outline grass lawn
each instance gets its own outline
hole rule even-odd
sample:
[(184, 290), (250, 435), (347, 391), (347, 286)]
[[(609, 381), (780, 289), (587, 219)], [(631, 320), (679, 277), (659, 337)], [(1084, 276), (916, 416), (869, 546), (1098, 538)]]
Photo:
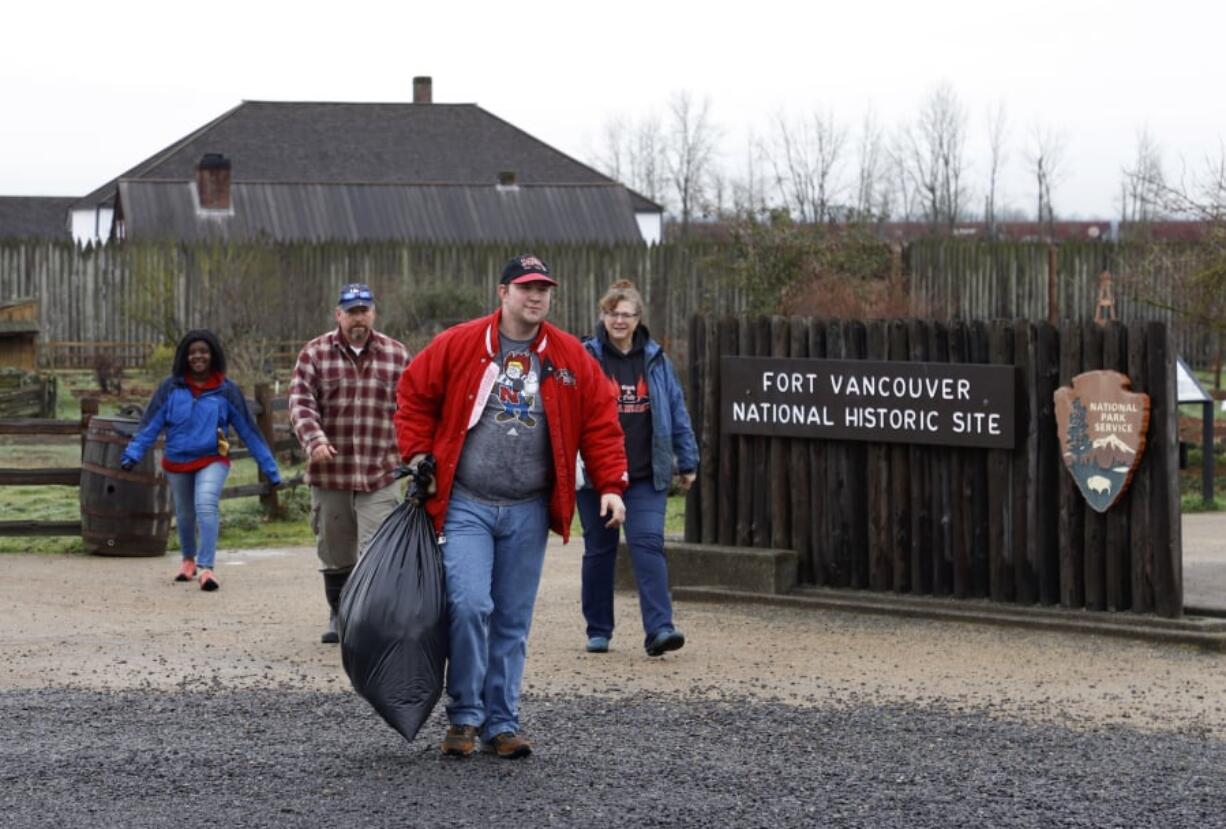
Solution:
[[(274, 520), (265, 519), (258, 498), (250, 497), (222, 500), (220, 548), (312, 546), (315, 540), (309, 526), (310, 497), (307, 486), (279, 491), (282, 515)], [(11, 520), (79, 520), (79, 488), (60, 486), (0, 486), (0, 514)], [(79, 467), (81, 458), (80, 440), (72, 436), (4, 437), (0, 437), (0, 467), (27, 468)], [(80, 537), (0, 537), (0, 552), (83, 553), (85, 548)], [(56, 414), (59, 419), (76, 420), (81, 414), (78, 394), (95, 390), (92, 372), (66, 371), (58, 373), (61, 382)], [(136, 374), (125, 378), (124, 396), (103, 396), (99, 412), (104, 415), (116, 415), (122, 406), (132, 403), (145, 404), (156, 385), (154, 378)], [(234, 461), (226, 487), (255, 483), (259, 479), (256, 464), (251, 458)], [(684, 496), (670, 497), (666, 519), (666, 533), (681, 533), (684, 528)], [(289, 479), (302, 473), (304, 465), (289, 466), (281, 456), (282, 478)], [(176, 533), (171, 529), (169, 548), (176, 551), (179, 547)], [(581, 541), (581, 529), (576, 515), (573, 531)]]

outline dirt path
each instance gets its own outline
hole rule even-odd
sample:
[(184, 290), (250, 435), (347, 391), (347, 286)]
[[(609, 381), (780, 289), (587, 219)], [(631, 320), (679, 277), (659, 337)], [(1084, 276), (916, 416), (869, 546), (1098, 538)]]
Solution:
[[(790, 609), (680, 603), (675, 618), (690, 640), (681, 652), (656, 660), (644, 656), (636, 602), (631, 594), (618, 594), (618, 632), (609, 655), (586, 655), (578, 602), (579, 545), (550, 547), (532, 635), (525, 688), (529, 693), (622, 696), (642, 690), (700, 696), (739, 696), (804, 705), (940, 701), (962, 707), (1076, 725), (1119, 723), (1141, 728), (1186, 729), (1226, 737), (1226, 656), (1184, 648), (1056, 633)], [(170, 581), (174, 559), (110, 559), (80, 556), (0, 556), (0, 610), (5, 620), (0, 637), (0, 690), (51, 687), (208, 690), (293, 686), (304, 690), (349, 691), (336, 648), (318, 644), (325, 606), (312, 550), (302, 549), (225, 551), (218, 558), (223, 589), (211, 595)]]

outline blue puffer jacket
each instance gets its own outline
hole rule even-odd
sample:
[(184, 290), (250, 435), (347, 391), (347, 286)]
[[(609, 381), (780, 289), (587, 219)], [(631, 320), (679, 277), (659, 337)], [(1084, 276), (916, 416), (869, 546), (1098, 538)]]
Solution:
[[(676, 471), (683, 474), (698, 471), (698, 449), (683, 395), (674, 367), (660, 345), (640, 326), (646, 338), (644, 356), (652, 418), (652, 476), (654, 488), (658, 491), (666, 490), (671, 484), (674, 472), (674, 457)], [(597, 336), (584, 338), (584, 346), (603, 367), (603, 349), (605, 344), (598, 331)]]
[(203, 457), (217, 454), (218, 428), (226, 433), (233, 426), (270, 482), (280, 484), (280, 477), (275, 460), (252, 417), (238, 386), (228, 379), (224, 379), (219, 387), (203, 391), (198, 398), (194, 396), (183, 377), (167, 377), (155, 392), (134, 436), (123, 453), (122, 462), (138, 463), (163, 430), (166, 434), (164, 457), (171, 462), (184, 463)]

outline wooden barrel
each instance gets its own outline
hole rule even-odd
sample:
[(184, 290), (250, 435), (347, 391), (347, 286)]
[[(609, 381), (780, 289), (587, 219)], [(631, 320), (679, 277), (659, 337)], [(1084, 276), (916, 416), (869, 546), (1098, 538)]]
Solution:
[(80, 492), (82, 535), (87, 552), (110, 556), (161, 556), (166, 550), (172, 513), (172, 501), (168, 483), (156, 464), (156, 451), (148, 451), (139, 465), (127, 472), (121, 468), (121, 456), (139, 422), (129, 418), (94, 416), (89, 422), (82, 453)]

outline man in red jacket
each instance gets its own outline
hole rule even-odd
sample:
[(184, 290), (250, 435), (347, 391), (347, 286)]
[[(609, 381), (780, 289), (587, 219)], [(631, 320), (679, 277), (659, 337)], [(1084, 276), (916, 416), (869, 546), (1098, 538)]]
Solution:
[(514, 257), (503, 270), (498, 288), (501, 307), (491, 315), (458, 325), (437, 336), (408, 366), (398, 382), (395, 424), (400, 453), (412, 465), (429, 452), (436, 456), (436, 492), (425, 504), (440, 534), (447, 584), (450, 640), (447, 679), (449, 728), (441, 748), (446, 755), (472, 756), (479, 736), (500, 757), (517, 758), (529, 755), (532, 746), (519, 734), (518, 703), (530, 622), (541, 575), (549, 528), (568, 540), (575, 501), (576, 452), (582, 454), (588, 476), (600, 495), (600, 514), (611, 528), (623, 523), (627, 466), (615, 398), (597, 365), (577, 339), (545, 321), (556, 282), (545, 263), (535, 256)]

